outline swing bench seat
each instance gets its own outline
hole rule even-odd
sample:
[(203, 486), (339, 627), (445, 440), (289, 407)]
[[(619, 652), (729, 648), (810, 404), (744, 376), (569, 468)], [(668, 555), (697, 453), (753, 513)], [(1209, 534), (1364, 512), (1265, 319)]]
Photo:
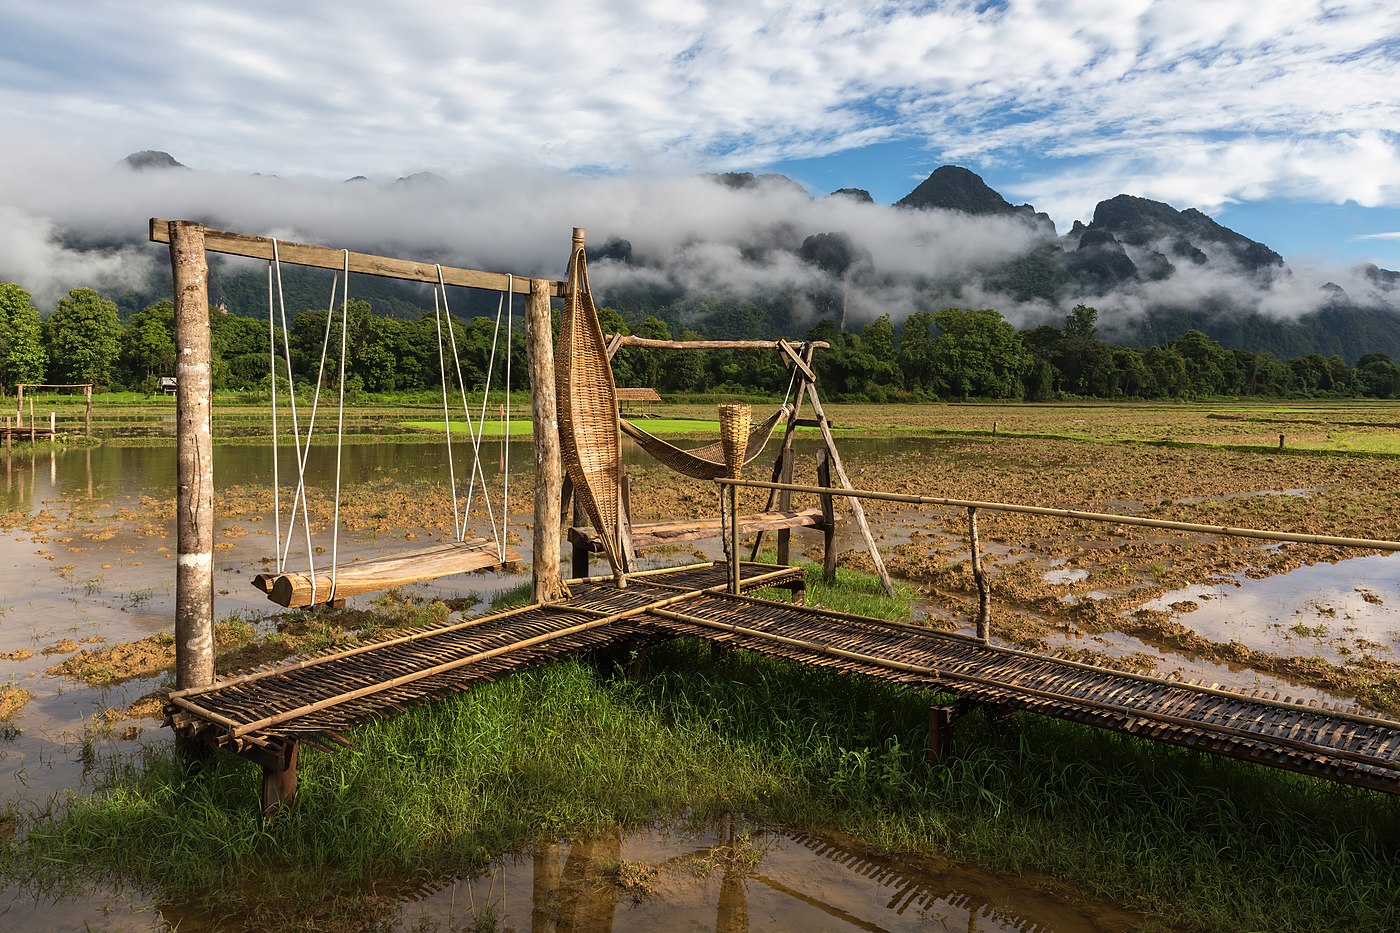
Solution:
[[(639, 548), (720, 537), (722, 533), (720, 517), (711, 517), (634, 524), (629, 528), (633, 547)], [(825, 529), (821, 507), (795, 511), (772, 511), (738, 515), (741, 534), (805, 527)], [(600, 552), (603, 546), (592, 526), (576, 526), (568, 529), (568, 538), (572, 544), (586, 546), (592, 552)], [(845, 519), (837, 513), (833, 522), (839, 526)]]
[[(522, 559), (514, 549), (507, 548), (505, 562), (501, 561), (494, 544), (483, 539), (473, 539), (468, 541), (442, 543), (408, 552), (342, 564), (336, 568), (335, 599), (337, 604), (347, 597), (472, 571), (502, 569), (516, 564)], [(275, 603), (287, 608), (301, 608), (313, 605), (313, 584), (308, 573), (259, 573), (252, 583)], [(331, 572), (328, 568), (315, 573), (315, 604), (331, 603)]]

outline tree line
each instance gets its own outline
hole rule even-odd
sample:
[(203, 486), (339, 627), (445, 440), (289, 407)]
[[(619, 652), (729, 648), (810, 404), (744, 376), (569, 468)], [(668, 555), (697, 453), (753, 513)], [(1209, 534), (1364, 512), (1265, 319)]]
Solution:
[[(995, 310), (950, 308), (912, 313), (896, 327), (887, 314), (856, 330), (841, 332), (832, 320), (820, 320), (806, 336), (832, 345), (814, 358), (825, 395), (834, 400), (879, 402), (975, 399), (1184, 399), (1221, 396), (1394, 398), (1400, 395), (1400, 368), (1385, 353), (1367, 353), (1353, 367), (1339, 357), (1314, 353), (1285, 361), (1266, 353), (1226, 348), (1198, 330), (1145, 350), (1111, 344), (1097, 337), (1097, 310), (1080, 304), (1071, 310), (1060, 327), (1044, 325), (1018, 331)], [(72, 289), (45, 320), (24, 288), (0, 282), (0, 384), (52, 382), (92, 383), (103, 388), (153, 392), (161, 376), (173, 375), (176, 355), (171, 301), (156, 302), (120, 322), (116, 306), (89, 288)], [(509, 341), (496, 335), (493, 317), (450, 318), (457, 345), (456, 362), (448, 342), (440, 356), (438, 322), (431, 311), (412, 320), (375, 314), (366, 301), (350, 301), (345, 331), (347, 392), (416, 391), (440, 387), (442, 366), (460, 366), (468, 385), (480, 386), (494, 357), (497, 386), (508, 353), (515, 387), (526, 386), (528, 370), (523, 326), (517, 326)], [(626, 349), (613, 360), (619, 385), (646, 386), (674, 394), (784, 394), (791, 376), (772, 351), (678, 351)], [(211, 343), (215, 389), (267, 390), (271, 362), (267, 322), (211, 308)], [(290, 351), (294, 379), (314, 384), (328, 327), (327, 373), (339, 372), (340, 316), (321, 309), (297, 312), (286, 330), (274, 329), (280, 374), (284, 348)], [(657, 339), (702, 339), (706, 334), (640, 311), (626, 314), (605, 306), (599, 312), (604, 331), (636, 334)]]

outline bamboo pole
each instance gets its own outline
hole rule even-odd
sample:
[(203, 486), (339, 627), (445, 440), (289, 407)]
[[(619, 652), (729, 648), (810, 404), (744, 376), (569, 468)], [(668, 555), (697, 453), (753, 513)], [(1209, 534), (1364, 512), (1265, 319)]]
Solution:
[[(689, 349), (698, 350), (727, 349), (766, 349), (782, 351), (782, 340), (664, 340), (631, 335), (612, 334), (606, 335), (610, 348), (614, 340), (618, 348), (636, 347), (641, 348), (669, 350)], [(806, 345), (817, 350), (829, 348), (829, 343), (822, 341), (812, 341)]]
[[(848, 488), (841, 494), (853, 499), (862, 498), (875, 500), (960, 508), (974, 508), (1108, 523), (1294, 543), (1302, 543), (1387, 551), (1400, 551), (1400, 541), (1282, 532), (1225, 526), (1217, 526), (1122, 515), (984, 501), (910, 495)], [(793, 484), (781, 484), (750, 480), (737, 480), (721, 477), (714, 482), (755, 488), (788, 489), (794, 492), (822, 495), (829, 491), (821, 487)]]
[(557, 602), (569, 595), (568, 588), (563, 584), (560, 563), (561, 512), (563, 483), (556, 392), (553, 339), (548, 282), (537, 279), (532, 281), (526, 308), (527, 324), (527, 350), (529, 361), (534, 443), (536, 488), (534, 503), (532, 578), (533, 601), (539, 603)]
[(208, 293), (208, 270), (203, 227), (195, 222), (171, 222), (169, 232), (175, 303), (174, 321), (177, 356), (177, 541), (176, 610), (176, 688), (183, 689), (211, 684), (214, 678), (213, 595), (213, 452), (211, 398), (212, 380)]
[[(379, 256), (342, 250), (278, 240), (277, 255), (281, 262), (341, 271), (348, 261), (349, 272), (437, 284), (441, 279), (445, 284), (503, 292), (508, 289), (528, 296), (531, 278)], [(274, 257), (273, 239), (204, 228), (206, 251), (272, 261)], [(153, 217), (149, 223), (149, 237), (152, 242), (171, 243), (174, 227), (187, 221), (169, 221)], [(554, 297), (563, 295), (563, 282), (547, 282)]]

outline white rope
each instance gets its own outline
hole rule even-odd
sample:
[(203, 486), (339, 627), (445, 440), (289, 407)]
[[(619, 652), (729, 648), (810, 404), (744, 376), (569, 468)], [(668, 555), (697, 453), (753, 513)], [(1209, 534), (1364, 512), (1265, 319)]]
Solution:
[[(312, 602), (314, 606), (317, 586), (309, 514), (309, 497), (306, 492), (306, 469), (319, 407), (319, 399), (323, 386), (325, 366), (328, 350), (331, 325), (339, 277), (333, 277), (330, 297), (327, 308), (322, 349), (317, 370), (317, 380), (313, 396), (313, 402), (304, 443), (298, 445), (297, 455), (298, 482), (294, 498), (285, 551), (281, 556), (279, 572), (283, 572), (290, 548), (295, 525), (298, 505), (300, 505), (305, 529), (308, 558), (308, 571), (312, 585)], [(290, 383), (291, 363), (289, 344), (286, 355)], [(287, 332), (284, 307), (284, 338)], [(293, 415), (297, 414), (293, 398)]]
[(461, 524), (457, 531), (457, 541), (465, 540), (468, 521), (477, 478), (480, 477), (490, 525), (499, 552), (502, 545), (497, 532), (490, 496), (486, 494), (486, 481), (480, 458), (480, 446), (484, 430), (484, 422), (495, 356), (503, 299), (499, 302), (493, 341), (482, 392), (482, 405), (477, 423), (473, 425), (473, 418), (466, 398), (465, 385), (455, 334), (440, 267), (438, 267), (439, 281), (443, 291), (443, 302), (447, 320), (449, 338), (457, 376), (460, 396), (467, 422), (469, 435), (473, 453), (473, 464)]
[(460, 518), (459, 504), (455, 476), (450, 415), (450, 406), (448, 400), (448, 375), (446, 370), (442, 329), (442, 303), (444, 299), (444, 292), (435, 287), (434, 292), (435, 315), (442, 390), (446, 439), (446, 449), (449, 471), (449, 484), (452, 498), (454, 539), (461, 540), (457, 531), (463, 524)]
[(282, 573), (282, 536), (280, 494), (279, 449), (278, 436), (276, 346), (274, 315), (274, 299), (273, 264), (269, 261), (268, 270), (269, 369), (271, 389), (272, 461), (274, 485), (274, 517), (276, 540), (276, 568), (278, 573)]
[[(349, 251), (344, 249), (344, 276), (346, 285), (342, 290), (342, 299), (339, 404), (337, 432), (334, 513), (332, 536), (332, 551), (331, 590), (328, 600), (333, 602), (335, 598), (338, 567), (338, 539), (341, 490), (342, 460), (346, 371), (346, 359), (348, 347), (348, 297)], [(313, 604), (315, 594), (313, 584)]]
[[(314, 560), (311, 541), (309, 516), (304, 496), (304, 470), (306, 457), (303, 452), (296, 400), (289, 337), (290, 329), (287, 322), (284, 291), (281, 272), (279, 240), (273, 238), (274, 263), (278, 302), (283, 332), (284, 355), (289, 385), (289, 404), (293, 425), (294, 444), (298, 469), (298, 497), (301, 501), (307, 543), (308, 563), (311, 568), (314, 596)], [(289, 549), (295, 525), (297, 504), (294, 499), (286, 539), (286, 548)], [(285, 573), (286, 551), (278, 556), (278, 573)], [(309, 449), (310, 437), (309, 432), (305, 446)], [(313, 404), (313, 426), (314, 422), (314, 408)]]

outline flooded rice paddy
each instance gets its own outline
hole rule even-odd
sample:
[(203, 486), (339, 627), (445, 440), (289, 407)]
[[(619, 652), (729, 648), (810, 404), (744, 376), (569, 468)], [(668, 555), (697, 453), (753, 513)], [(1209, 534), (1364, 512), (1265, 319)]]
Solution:
[[(1400, 559), (1075, 525), (1051, 527), (997, 515), (982, 525), (994, 595), (996, 640), (1151, 673), (1389, 712), (1386, 695), (1360, 683), (1394, 681), (1400, 639)], [(173, 619), (175, 455), (170, 447), (100, 447), (5, 457), (0, 519), (0, 685), (13, 705), (0, 742), (0, 786), (13, 788), (10, 798), (36, 807), (67, 790), (90, 790), (103, 762), (167, 740), (150, 696), (170, 685), (161, 641)], [(659, 831), (603, 839), (562, 841), (531, 856), (495, 862), (483, 877), (451, 880), (390, 896), (383, 910), (391, 929), (462, 929), (489, 917), (516, 930), (698, 929), (1021, 930), (1120, 930), (1127, 922), (1107, 908), (1079, 903), (1034, 878), (1002, 879), (953, 865), (889, 863), (843, 850), (838, 842), (730, 827), (695, 836)], [(1353, 500), (1344, 475), (1271, 475), (1205, 470), (1182, 477), (1177, 452), (1146, 452), (1128, 480), (1107, 485), (1060, 449), (1044, 455), (1059, 468), (1009, 481), (1024, 453), (975, 442), (931, 438), (843, 441), (842, 452), (859, 487), (1028, 502), (1037, 481), (1056, 505), (1108, 508), (1196, 521), (1204, 513), (1229, 524), (1272, 523), (1281, 528), (1323, 512), (1348, 533), (1395, 537), (1336, 517)], [(346, 490), (340, 559), (371, 557), (444, 538), (452, 523), (444, 454), (437, 445), (389, 442), (346, 446), (342, 466)], [(216, 602), (218, 617), (270, 632), (269, 604), (250, 584), (277, 551), (268, 446), (225, 444), (217, 450)], [(920, 590), (919, 619), (968, 632), (975, 596), (966, 566), (965, 518), (955, 512), (870, 507), (890, 567)], [(212, 918), (127, 893), (99, 891), (57, 902), (29, 900), (0, 888), (0, 927), (13, 930), (217, 928)], [(632, 500), (640, 518), (714, 513), (714, 489), (677, 479), (637, 460)], [(479, 473), (495, 495), (510, 475), (512, 524), (506, 535), (528, 560), (531, 457), (528, 444), (512, 444), (508, 471), (500, 444), (486, 444)], [(524, 581), (521, 574), (485, 574), (414, 586), (411, 594), (472, 604)], [(317, 562), (331, 560), (327, 522), (334, 449), (316, 447), (308, 463)], [(718, 542), (698, 542), (648, 555), (654, 566), (715, 556)], [(862, 565), (861, 539), (849, 525), (837, 536), (843, 563)], [(821, 535), (798, 532), (793, 551), (816, 557)], [(478, 495), (470, 521), (474, 534), (492, 535)], [(1303, 659), (1337, 675), (1305, 676), (1301, 667), (1268, 659)], [(297, 530), (291, 565), (305, 566), (305, 543)], [(811, 462), (811, 440), (799, 444), (800, 463)], [(112, 664), (107, 676), (68, 676)], [(145, 645), (119, 658), (104, 649)], [(469, 476), (472, 464), (456, 460), (458, 477)]]

